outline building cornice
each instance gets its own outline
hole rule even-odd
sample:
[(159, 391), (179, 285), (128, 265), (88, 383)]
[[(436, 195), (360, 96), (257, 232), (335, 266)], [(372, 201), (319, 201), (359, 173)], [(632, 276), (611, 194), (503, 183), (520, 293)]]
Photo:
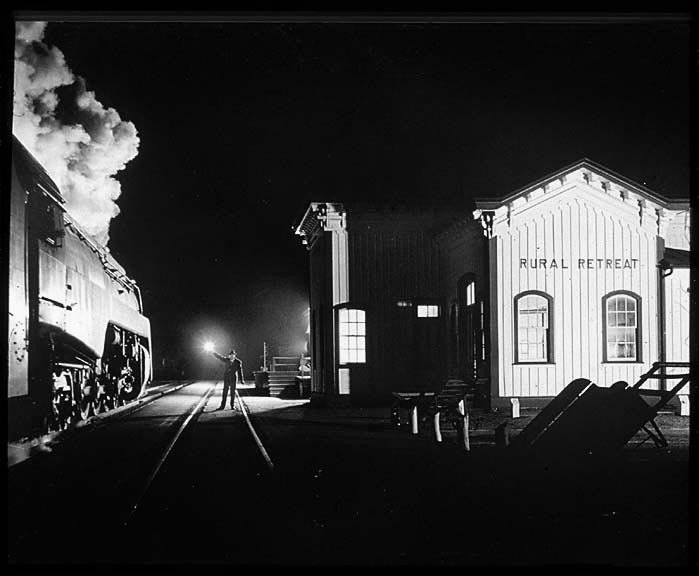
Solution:
[(571, 179), (579, 175), (586, 179), (587, 183), (608, 194), (626, 199), (630, 196), (636, 196), (641, 199), (657, 204), (659, 208), (671, 210), (680, 210), (689, 208), (689, 199), (671, 199), (653, 191), (646, 187), (618, 174), (611, 170), (587, 158), (584, 158), (500, 198), (493, 199), (479, 198), (475, 200), (477, 209), (486, 211), (495, 210), (523, 198), (528, 201), (531, 196), (537, 197), (561, 186)]
[(684, 199), (669, 199), (617, 174), (610, 170), (587, 159), (583, 159), (497, 200), (476, 199), (476, 209), (473, 213), (473, 217), (480, 221), (488, 238), (494, 235), (494, 225), (505, 222), (509, 225), (513, 218), (522, 211), (558, 196), (577, 184), (582, 184), (584, 188), (598, 194), (600, 200), (606, 199), (608, 206), (616, 206), (625, 213), (636, 215), (641, 225), (668, 217), (669, 213), (689, 209), (689, 201)]
[(342, 203), (318, 202), (311, 202), (300, 222), (295, 229), (295, 235), (302, 236), (302, 243), (310, 250), (317, 237), (326, 231), (338, 230), (346, 228), (346, 215), (344, 207)]

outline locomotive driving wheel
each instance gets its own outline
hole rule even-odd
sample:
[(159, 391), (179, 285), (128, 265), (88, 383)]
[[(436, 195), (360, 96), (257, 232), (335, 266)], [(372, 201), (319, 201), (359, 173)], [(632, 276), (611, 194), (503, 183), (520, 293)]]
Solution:
[(51, 404), (47, 419), (46, 427), (48, 432), (61, 431), (66, 429), (73, 419), (74, 414), (71, 391), (71, 382), (70, 377), (63, 372), (59, 373), (54, 372), (51, 396)]
[(136, 390), (135, 390), (133, 374), (129, 371), (120, 379), (117, 405), (121, 406), (134, 399)]
[(105, 374), (100, 377), (98, 385), (97, 396), (95, 400), (95, 409), (97, 413), (102, 413), (107, 412), (115, 408), (117, 404), (116, 400), (117, 390), (117, 385), (115, 379), (108, 374)]
[(107, 394), (101, 391), (98, 395), (94, 403), (94, 409), (96, 414), (100, 414), (106, 412), (110, 410), (114, 407), (112, 398)]
[(85, 394), (83, 394), (80, 400), (79, 405), (79, 410), (81, 419), (85, 420), (96, 413), (95, 408), (95, 403), (92, 398)]
[(47, 431), (50, 432), (62, 431), (66, 429), (70, 423), (72, 418), (71, 410), (70, 399), (64, 391), (60, 390), (54, 389), (52, 396), (51, 409), (47, 419)]
[(80, 397), (78, 401), (80, 416), (83, 420), (87, 420), (90, 416), (94, 416), (97, 412), (97, 399), (94, 376), (90, 374), (90, 376), (81, 378), (80, 383)]
[(59, 408), (55, 399), (56, 398), (52, 399), (51, 410), (47, 417), (46, 428), (46, 432), (49, 433), (63, 430), (64, 428), (62, 420), (60, 416)]
[(107, 411), (114, 409), (117, 405), (116, 400), (114, 396), (110, 394), (106, 394), (104, 397), (103, 402), (104, 410)]

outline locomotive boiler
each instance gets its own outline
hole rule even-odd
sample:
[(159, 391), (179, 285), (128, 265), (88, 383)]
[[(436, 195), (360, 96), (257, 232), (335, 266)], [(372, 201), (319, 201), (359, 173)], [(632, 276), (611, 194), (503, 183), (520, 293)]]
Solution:
[(139, 288), (107, 250), (88, 235), (65, 209), (65, 201), (59, 189), (40, 164), (17, 139), (13, 137), (12, 152), (8, 261), (9, 271), (8, 336), (8, 440), (17, 439), (63, 429), (72, 423), (136, 399), (144, 391), (152, 376), (150, 322), (144, 315)]

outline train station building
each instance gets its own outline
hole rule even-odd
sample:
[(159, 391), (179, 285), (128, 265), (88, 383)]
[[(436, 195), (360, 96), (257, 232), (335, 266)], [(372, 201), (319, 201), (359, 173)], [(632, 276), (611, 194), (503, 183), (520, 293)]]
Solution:
[(689, 201), (668, 200), (586, 159), (498, 200), (477, 200), (475, 216), (482, 224), (488, 240), (490, 283), (491, 376), (490, 391), (493, 403), (515, 398), (523, 402), (554, 397), (574, 378), (585, 378), (603, 387), (622, 380), (632, 385), (656, 360), (689, 361)]
[[(449, 378), (471, 382), (475, 400), (494, 407), (544, 405), (575, 378), (586, 378), (604, 387), (622, 379), (632, 385), (655, 361), (689, 361), (689, 201), (666, 198), (591, 161), (583, 159), (518, 190), (497, 198), (475, 200), (475, 211), (464, 202), (463, 211), (400, 207), (374, 207), (324, 202), (311, 203), (296, 229), (310, 254), (311, 353), (313, 357), (312, 398), (327, 402), (383, 402), (394, 392), (436, 389)], [(680, 395), (683, 411), (688, 409), (686, 386)]]
[[(363, 403), (383, 402), (395, 390), (431, 390), (457, 369), (446, 360), (444, 316), (450, 312), (444, 303), (457, 297), (458, 286), (445, 286), (440, 271), (452, 261), (459, 261), (470, 270), (485, 274), (486, 244), (479, 225), (471, 218), (461, 214), (461, 224), (454, 226), (454, 212), (403, 206), (373, 206), (315, 202), (310, 205), (297, 229), (307, 246), (310, 256), (310, 308), (312, 375), (311, 398), (332, 402), (351, 399)], [(444, 231), (451, 231), (447, 237), (441, 236)]]

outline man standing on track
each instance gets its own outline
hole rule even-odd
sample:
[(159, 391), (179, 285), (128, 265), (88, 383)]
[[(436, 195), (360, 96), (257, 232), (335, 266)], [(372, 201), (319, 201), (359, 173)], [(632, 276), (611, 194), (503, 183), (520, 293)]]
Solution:
[(235, 394), (237, 380), (243, 382), (242, 362), (237, 356), (235, 350), (231, 350), (228, 356), (223, 356), (214, 351), (212, 352), (215, 357), (226, 364), (224, 375), (224, 384), (221, 404), (218, 409), (224, 409), (230, 387), (231, 396), (230, 407), (234, 410)]

